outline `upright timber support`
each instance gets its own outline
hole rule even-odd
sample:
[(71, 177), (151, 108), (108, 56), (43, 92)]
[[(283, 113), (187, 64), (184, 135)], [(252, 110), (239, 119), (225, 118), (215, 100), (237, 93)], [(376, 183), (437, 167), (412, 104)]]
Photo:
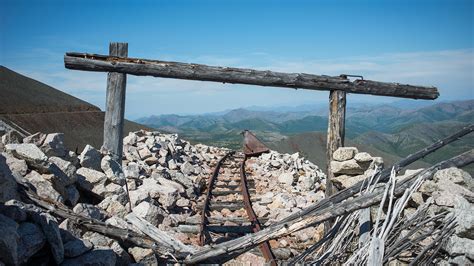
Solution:
[[(114, 160), (121, 161), (123, 148), (123, 137), (124, 115), (125, 105), (126, 83), (126, 74), (113, 72), (109, 72), (107, 81), (106, 104), (106, 109), (104, 123), (104, 140), (102, 148), (111, 154)], [(110, 43), (109, 48), (109, 55), (112, 56), (124, 58), (128, 56), (128, 43)]]
[(340, 147), (344, 146), (345, 128), (346, 97), (346, 91), (332, 90), (329, 96), (329, 112), (327, 142), (327, 165), (326, 198), (332, 195), (336, 192), (336, 188), (333, 185), (332, 181), (334, 176), (331, 169), (330, 162), (331, 162), (333, 153)]

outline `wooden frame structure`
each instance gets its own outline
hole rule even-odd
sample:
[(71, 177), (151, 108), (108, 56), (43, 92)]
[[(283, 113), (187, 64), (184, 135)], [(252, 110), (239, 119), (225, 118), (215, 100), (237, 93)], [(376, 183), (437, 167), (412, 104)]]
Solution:
[(347, 75), (329, 76), (300, 73), (286, 73), (238, 68), (223, 67), (145, 59), (128, 58), (128, 43), (110, 43), (108, 55), (69, 52), (65, 54), (64, 59), (65, 67), (69, 69), (102, 72), (108, 72), (106, 110), (104, 125), (104, 140), (102, 148), (110, 152), (115, 159), (121, 159), (126, 87), (126, 74), (141, 76), (207, 81), (264, 86), (281, 87), (296, 89), (323, 90), (329, 91), (329, 115), (327, 145), (327, 155), (328, 179), (326, 193), (327, 197), (335, 192), (331, 181), (333, 177), (330, 165), (333, 152), (339, 147), (344, 146), (346, 99), (346, 93), (366, 94), (404, 98), (434, 100), (439, 96), (438, 88), (404, 84), (373, 81), (360, 78), (353, 81), (347, 79)]

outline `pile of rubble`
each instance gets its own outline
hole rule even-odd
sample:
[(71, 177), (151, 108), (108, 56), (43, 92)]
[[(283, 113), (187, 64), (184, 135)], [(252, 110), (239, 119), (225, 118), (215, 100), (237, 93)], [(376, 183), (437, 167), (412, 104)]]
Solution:
[(366, 152), (359, 152), (357, 148), (353, 147), (342, 147), (333, 152), (333, 161), (331, 161), (331, 169), (335, 177), (333, 180), (334, 185), (339, 189), (342, 189), (350, 187), (368, 177), (372, 176), (375, 170), (383, 168), (383, 159), (380, 157), (373, 157)]
[[(134, 262), (155, 264), (158, 259), (151, 250), (136, 247), (125, 249), (117, 241), (95, 232), (79, 230), (69, 218), (62, 220), (49, 214), (30, 204), (26, 204), (18, 191), (18, 184), (29, 183), (40, 197), (67, 206), (75, 213), (124, 228), (131, 228), (124, 217), (131, 212), (186, 244), (197, 245), (197, 235), (182, 232), (179, 226), (200, 216), (199, 199), (215, 163), (230, 150), (198, 144), (194, 146), (172, 134), (140, 131), (131, 133), (123, 139), (124, 152), (123, 161), (119, 162), (88, 144), (79, 155), (64, 148), (63, 134), (36, 134), (22, 139), (11, 134), (3, 138), (2, 152), (0, 156), (1, 184), (0, 200), (3, 204), (0, 210), (0, 220), (7, 236), (1, 242), (0, 260), (8, 264), (19, 264), (52, 258), (51, 262), (70, 264), (99, 261), (104, 265), (123, 264)], [(260, 218), (265, 219), (267, 224), (271, 223), (322, 199), (324, 195), (325, 175), (313, 164), (297, 155), (280, 154), (273, 152), (248, 161), (249, 177), (254, 177), (259, 202), (254, 207)], [(271, 245), (288, 248), (281, 252), (284, 259), (311, 243), (312, 235), (300, 234), (299, 238), (289, 237)], [(224, 217), (228, 209), (220, 211)]]
[[(23, 138), (13, 133), (4, 134), (0, 147), (0, 227), (4, 235), (0, 240), (0, 262), (10, 265), (42, 263), (73, 265), (88, 263), (102, 265), (127, 265), (131, 263), (157, 264), (160, 258), (150, 249), (134, 246), (125, 246), (120, 242), (96, 231), (85, 230), (72, 220), (54, 216), (27, 199), (21, 192), (21, 186), (28, 186), (40, 196), (55, 204), (59, 204), (79, 215), (105, 222), (109, 225), (141, 232), (127, 219), (130, 214), (140, 217), (178, 241), (190, 246), (197, 246), (198, 237), (194, 232), (183, 230), (190, 221), (199, 221), (204, 188), (218, 160), (227, 153), (228, 149), (212, 147), (200, 144), (193, 145), (173, 134), (140, 131), (131, 133), (123, 139), (124, 155), (121, 162), (89, 145), (79, 154), (65, 150), (63, 134), (36, 134)], [(253, 180), (255, 192), (252, 196), (253, 207), (262, 224), (267, 226), (324, 199), (326, 176), (318, 167), (296, 153), (291, 155), (272, 151), (257, 157), (248, 159), (246, 166), (248, 178)], [(420, 208), (429, 204), (429, 210), (434, 215), (446, 210), (453, 214), (457, 223), (455, 231), (442, 247), (442, 256), (437, 258), (439, 262), (466, 264), (472, 263), (473, 258), (474, 188), (472, 177), (460, 169), (450, 168), (437, 172), (432, 180), (425, 181), (419, 190), (412, 195), (408, 205), (403, 211), (404, 217), (408, 217)], [(383, 166), (383, 158), (371, 156), (354, 148), (341, 148), (335, 152), (331, 167), (336, 176), (334, 182), (339, 189), (347, 188), (374, 173)], [(323, 237), (324, 227), (320, 224), (271, 241), (270, 245), (279, 259), (285, 260), (299, 254)], [(232, 211), (224, 208), (217, 214), (224, 217), (233, 212), (246, 212), (242, 209)], [(414, 256), (407, 251), (406, 260), (398, 259), (401, 264), (407, 262)], [(371, 207), (373, 224), (377, 215), (377, 207)], [(420, 170), (406, 171), (400, 180)], [(229, 195), (227, 200), (236, 200), (235, 195)]]

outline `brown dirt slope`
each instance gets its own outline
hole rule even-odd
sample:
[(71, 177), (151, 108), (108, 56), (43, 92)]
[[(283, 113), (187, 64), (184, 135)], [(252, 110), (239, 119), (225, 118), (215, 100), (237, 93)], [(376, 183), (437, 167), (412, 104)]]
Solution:
[(58, 112), (83, 111), (101, 111), (98, 107), (65, 93), (45, 84), (15, 72), (3, 66), (0, 66), (0, 114), (14, 114), (35, 113)]
[[(85, 101), (81, 100), (47, 85), (17, 73), (0, 65), (0, 118), (14, 123), (30, 133), (41, 132), (46, 133), (61, 132), (65, 134), (65, 143), (68, 148), (73, 151), (77, 149), (80, 152), (86, 144), (90, 144), (99, 149), (103, 140), (103, 123), (105, 113), (95, 106)], [(124, 135), (131, 131), (151, 128), (126, 120), (124, 128)]]

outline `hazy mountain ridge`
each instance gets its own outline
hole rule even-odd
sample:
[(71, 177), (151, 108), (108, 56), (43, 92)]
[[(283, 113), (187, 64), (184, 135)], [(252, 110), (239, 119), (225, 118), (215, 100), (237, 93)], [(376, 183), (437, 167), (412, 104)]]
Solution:
[[(187, 116), (171, 115), (154, 116), (139, 119), (136, 121), (159, 129), (173, 130), (177, 132), (196, 131), (221, 133), (234, 129), (278, 132), (284, 134), (292, 134), (313, 131), (325, 131), (327, 127), (327, 116), (315, 111), (295, 111), (283, 113), (272, 111), (252, 111), (241, 108), (233, 110), (221, 115), (191, 115)], [(401, 129), (412, 124), (446, 121), (459, 121), (469, 123), (474, 122), (474, 100), (443, 102), (419, 108), (405, 109), (388, 104), (356, 107), (348, 109), (346, 115), (347, 135), (352, 138), (369, 131), (377, 131), (387, 133), (397, 132)]]
[[(240, 132), (245, 129), (252, 130), (273, 149), (283, 152), (300, 152), (306, 157), (318, 164), (325, 165), (327, 118), (325, 114), (307, 110), (305, 105), (306, 111), (277, 112), (273, 110), (260, 111), (241, 109), (232, 110), (220, 115), (175, 116), (169, 115), (152, 117), (138, 121), (163, 131), (180, 133), (184, 137), (193, 141), (239, 149), (241, 144), (241, 137)], [(474, 123), (474, 99), (465, 101), (443, 102), (427, 105), (416, 105), (411, 109), (407, 108), (406, 102), (401, 102), (401, 108), (396, 104), (360, 105), (348, 109), (346, 113), (346, 146), (355, 146), (376, 156), (383, 156), (389, 164), (444, 137), (465, 126)], [(415, 166), (423, 167), (440, 159), (444, 159), (474, 147), (474, 136), (467, 136), (461, 140), (444, 148), (439, 153), (429, 156)]]

